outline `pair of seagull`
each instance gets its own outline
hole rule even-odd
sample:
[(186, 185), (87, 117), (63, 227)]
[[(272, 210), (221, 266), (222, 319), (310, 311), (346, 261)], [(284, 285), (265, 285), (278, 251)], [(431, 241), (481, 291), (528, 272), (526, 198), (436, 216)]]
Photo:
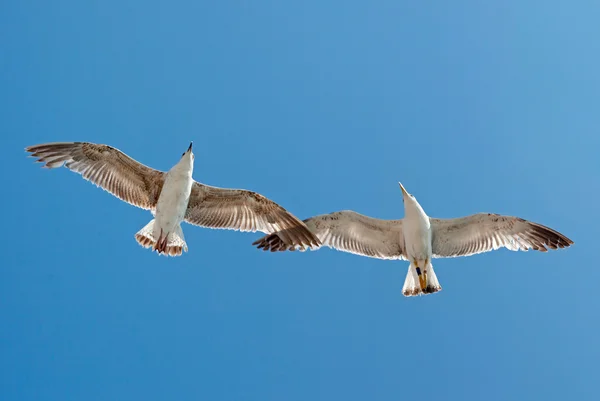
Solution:
[(28, 151), (48, 168), (66, 167), (127, 203), (151, 211), (155, 218), (134, 235), (140, 245), (164, 255), (177, 256), (188, 250), (181, 226), (182, 222), (204, 227), (254, 232), (258, 231), (268, 234), (253, 243), (260, 249), (274, 251), (317, 249), (324, 246), (342, 251), (374, 258), (408, 260), (409, 266), (402, 292), (406, 297), (438, 292), (442, 289), (432, 266), (432, 258), (467, 256), (490, 251), (503, 247), (513, 251), (533, 249), (539, 251), (569, 247), (574, 242), (562, 234), (548, 227), (516, 217), (485, 213), (452, 219), (429, 218), (414, 196), (400, 184), (404, 203), (405, 218), (397, 220), (383, 220), (369, 217), (349, 210), (320, 215), (301, 221), (275, 202), (255, 192), (246, 190), (218, 188), (202, 184), (193, 179), (194, 156), (191, 143), (178, 162), (166, 173), (143, 165), (114, 147), (86, 142), (57, 142), (26, 147)]

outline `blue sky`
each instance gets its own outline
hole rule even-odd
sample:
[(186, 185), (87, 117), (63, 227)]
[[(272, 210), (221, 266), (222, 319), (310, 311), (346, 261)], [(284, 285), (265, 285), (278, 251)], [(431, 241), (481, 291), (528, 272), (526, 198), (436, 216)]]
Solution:
[[(426, 397), (431, 400), (595, 399), (599, 350), (597, 235), (599, 183), (600, 33), (597, 2), (497, 2), (315, 1), (102, 1), (4, 1), (0, 6), (0, 118), (4, 196), (0, 200), (4, 213), (0, 241), (6, 247), (0, 269), (0, 398), (5, 401), (66, 400), (394, 400)], [(196, 156), (194, 179), (211, 185), (258, 190), (301, 218), (348, 208), (378, 218), (402, 218), (401, 181), (432, 217), (456, 217), (483, 211), (520, 216), (555, 228), (576, 241), (571, 249), (545, 253), (500, 251), (472, 257), (433, 261), (444, 291), (434, 295), (408, 299), (401, 295), (407, 262), (382, 261), (324, 249), (317, 252), (269, 254), (255, 250), (250, 244), (261, 235), (183, 226), (190, 252), (177, 259), (160, 257), (138, 246), (132, 236), (152, 218), (149, 213), (119, 201), (65, 169), (45, 171), (25, 156), (24, 146), (51, 141), (89, 141), (109, 144), (150, 166), (167, 171), (193, 139)]]

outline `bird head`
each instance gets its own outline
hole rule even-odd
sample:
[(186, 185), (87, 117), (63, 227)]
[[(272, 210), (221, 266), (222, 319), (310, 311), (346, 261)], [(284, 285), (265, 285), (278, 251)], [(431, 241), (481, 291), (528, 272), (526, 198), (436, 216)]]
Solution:
[(188, 148), (182, 155), (179, 164), (184, 164), (189, 166), (193, 166), (194, 159), (194, 155), (192, 151), (193, 142), (190, 142), (190, 144)]
[(407, 192), (403, 185), (399, 182), (399, 185), (402, 191), (403, 197), (403, 201), (405, 204), (405, 205), (417, 203), (416, 198), (411, 194)]
[(412, 212), (410, 213), (417, 212), (423, 216), (427, 216), (421, 206), (416, 199), (412, 194), (408, 193), (401, 183), (399, 183), (401, 189), (403, 194), (403, 198), (405, 213)]
[(190, 142), (190, 144), (187, 150), (182, 154), (182, 158), (186, 156), (189, 156), (192, 160), (194, 159), (194, 155), (192, 151), (193, 143), (194, 142)]

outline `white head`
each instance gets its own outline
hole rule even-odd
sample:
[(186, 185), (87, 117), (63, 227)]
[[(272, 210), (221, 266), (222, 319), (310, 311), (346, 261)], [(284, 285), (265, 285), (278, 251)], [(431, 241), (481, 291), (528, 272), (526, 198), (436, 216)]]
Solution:
[(192, 172), (194, 164), (194, 155), (192, 151), (192, 148), (193, 142), (191, 142), (188, 148), (182, 155), (180, 161), (175, 165), (179, 168), (182, 168), (191, 172)]
[(402, 191), (405, 210), (409, 208), (414, 208), (418, 209), (422, 211), (422, 209), (420, 205), (417, 201), (415, 197), (411, 194), (407, 192), (403, 185), (399, 182), (399, 185)]

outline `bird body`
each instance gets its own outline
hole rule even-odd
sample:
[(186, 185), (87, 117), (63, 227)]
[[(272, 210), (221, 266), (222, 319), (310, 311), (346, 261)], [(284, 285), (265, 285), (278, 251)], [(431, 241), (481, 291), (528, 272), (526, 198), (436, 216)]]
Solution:
[(193, 180), (194, 157), (191, 144), (179, 161), (166, 173), (143, 165), (117, 149), (107, 145), (84, 142), (58, 142), (30, 146), (25, 149), (48, 169), (64, 166), (129, 204), (150, 211), (155, 218), (135, 234), (138, 244), (164, 255), (179, 256), (188, 249), (181, 228), (181, 221), (203, 227), (255, 232), (259, 231), (269, 234), (280, 232), (282, 243), (302, 249), (320, 244), (318, 238), (297, 218), (275, 202), (255, 192), (246, 190), (221, 188), (206, 185)]
[(403, 230), (406, 254), (410, 260), (415, 260), (424, 261), (431, 258), (432, 254), (431, 245), (431, 225), (430, 220), (418, 203), (414, 202), (405, 202), (405, 215), (402, 226)]
[(433, 266), (431, 262), (432, 256), (432, 232), (430, 219), (413, 196), (408, 193), (400, 183), (403, 194), (405, 213), (402, 226), (404, 237), (404, 247), (406, 256), (410, 263), (402, 292), (406, 294), (418, 295), (420, 292), (427, 293), (432, 293), (442, 290), (433, 270)]
[[(408, 193), (400, 183), (404, 202), (405, 218), (397, 220), (383, 220), (370, 217), (348, 210), (315, 216), (304, 220), (307, 226), (321, 241), (322, 245), (342, 251), (373, 258), (403, 260), (410, 261), (402, 292), (406, 296), (413, 296), (434, 293), (442, 289), (433, 268), (432, 259), (472, 255), (497, 249), (503, 247), (513, 251), (526, 251), (530, 249), (546, 252), (548, 248), (553, 249), (569, 247), (574, 242), (562, 234), (548, 227), (513, 216), (505, 216), (489, 213), (479, 213), (465, 217), (450, 219), (429, 218), (414, 196)], [(283, 251), (297, 249), (283, 243), (278, 235), (266, 235), (253, 243), (260, 249), (274, 251)], [(322, 246), (314, 246), (309, 249), (318, 249)]]
[(166, 174), (164, 185), (158, 200), (155, 213), (156, 225), (156, 229), (160, 229), (166, 232), (170, 232), (183, 221), (186, 213), (190, 197), (193, 181), (191, 174), (191, 169), (186, 169), (176, 165)]
[(188, 207), (192, 186), (194, 181), (192, 177), (194, 162), (194, 156), (192, 152), (192, 144), (189, 149), (183, 154), (181, 159), (165, 174), (163, 186), (159, 196), (154, 214), (155, 218), (136, 234), (135, 239), (143, 246), (151, 245), (157, 252), (172, 255), (180, 255), (187, 247), (180, 224), (184, 219)]

